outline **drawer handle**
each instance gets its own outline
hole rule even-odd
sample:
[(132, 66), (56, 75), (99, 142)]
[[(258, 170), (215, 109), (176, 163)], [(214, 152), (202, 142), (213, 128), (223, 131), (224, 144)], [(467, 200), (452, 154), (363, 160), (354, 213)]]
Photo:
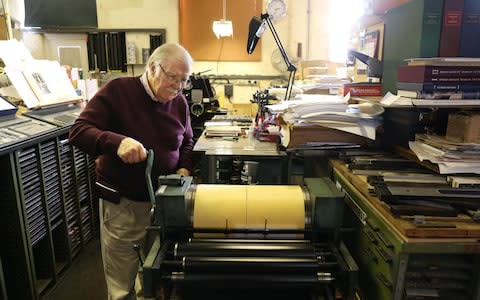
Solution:
[(393, 244), (387, 239), (382, 231), (378, 231), (377, 234), (378, 237), (386, 247), (391, 248), (393, 248)]
[(367, 238), (370, 242), (374, 244), (378, 244), (378, 240), (375, 237), (374, 233), (370, 230), (366, 228), (365, 227), (364, 232)]
[(365, 256), (369, 258), (376, 264), (378, 264), (378, 258), (373, 251), (369, 248), (368, 248), (364, 250)]
[(388, 253), (387, 252), (387, 251), (380, 247), (376, 247), (376, 249), (380, 256), (385, 262), (390, 263), (393, 261), (392, 255)]
[(370, 227), (374, 230), (372, 231), (378, 232), (379, 230), (379, 228), (375, 221), (374, 221), (371, 219), (367, 219), (367, 224), (371, 226)]
[(381, 273), (377, 273), (376, 276), (379, 281), (386, 287), (391, 290), (393, 289), (393, 284)]

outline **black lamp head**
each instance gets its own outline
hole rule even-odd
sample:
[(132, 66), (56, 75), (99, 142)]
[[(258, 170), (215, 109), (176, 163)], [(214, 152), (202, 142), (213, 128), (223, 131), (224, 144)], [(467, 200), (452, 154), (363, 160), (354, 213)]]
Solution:
[(248, 54), (252, 54), (259, 40), (265, 29), (265, 24), (260, 17), (255, 16), (250, 20), (249, 27), (247, 45), (247, 52)]
[(367, 72), (369, 77), (381, 78), (383, 74), (383, 63), (376, 58), (375, 58), (354, 50), (348, 50), (348, 55), (356, 58), (367, 65)]

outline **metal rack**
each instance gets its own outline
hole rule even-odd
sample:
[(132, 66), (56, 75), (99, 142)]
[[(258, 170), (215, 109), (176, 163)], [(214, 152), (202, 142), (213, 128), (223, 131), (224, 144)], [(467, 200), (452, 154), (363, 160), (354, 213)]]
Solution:
[(8, 149), (0, 152), (0, 169), (2, 180), (0, 184), (0, 195), (2, 199), (0, 206), (0, 230), (3, 246), (0, 250), (3, 274), (0, 294), (3, 299), (39, 299), (43, 293), (58, 282), (61, 272), (70, 266), (74, 258), (98, 231), (95, 229), (98, 211), (93, 208), (94, 201), (92, 159), (68, 143), (68, 128), (64, 127), (46, 134), (33, 136), (14, 145), (9, 145)]

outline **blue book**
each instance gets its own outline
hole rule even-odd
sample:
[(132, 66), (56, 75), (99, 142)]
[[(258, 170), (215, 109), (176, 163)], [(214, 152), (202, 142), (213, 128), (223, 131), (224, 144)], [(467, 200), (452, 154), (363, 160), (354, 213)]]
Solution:
[(480, 0), (464, 0), (464, 13), (462, 19), (462, 27), (460, 41), (460, 47), (459, 56), (466, 57), (480, 57)]

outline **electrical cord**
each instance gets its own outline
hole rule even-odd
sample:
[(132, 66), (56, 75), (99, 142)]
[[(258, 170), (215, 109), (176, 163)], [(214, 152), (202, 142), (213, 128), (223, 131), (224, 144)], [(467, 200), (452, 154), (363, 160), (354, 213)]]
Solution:
[(219, 66), (220, 60), (223, 50), (224, 42), (224, 38), (221, 38), (221, 43), (219, 52), (217, 60), (217, 74), (219, 74)]

